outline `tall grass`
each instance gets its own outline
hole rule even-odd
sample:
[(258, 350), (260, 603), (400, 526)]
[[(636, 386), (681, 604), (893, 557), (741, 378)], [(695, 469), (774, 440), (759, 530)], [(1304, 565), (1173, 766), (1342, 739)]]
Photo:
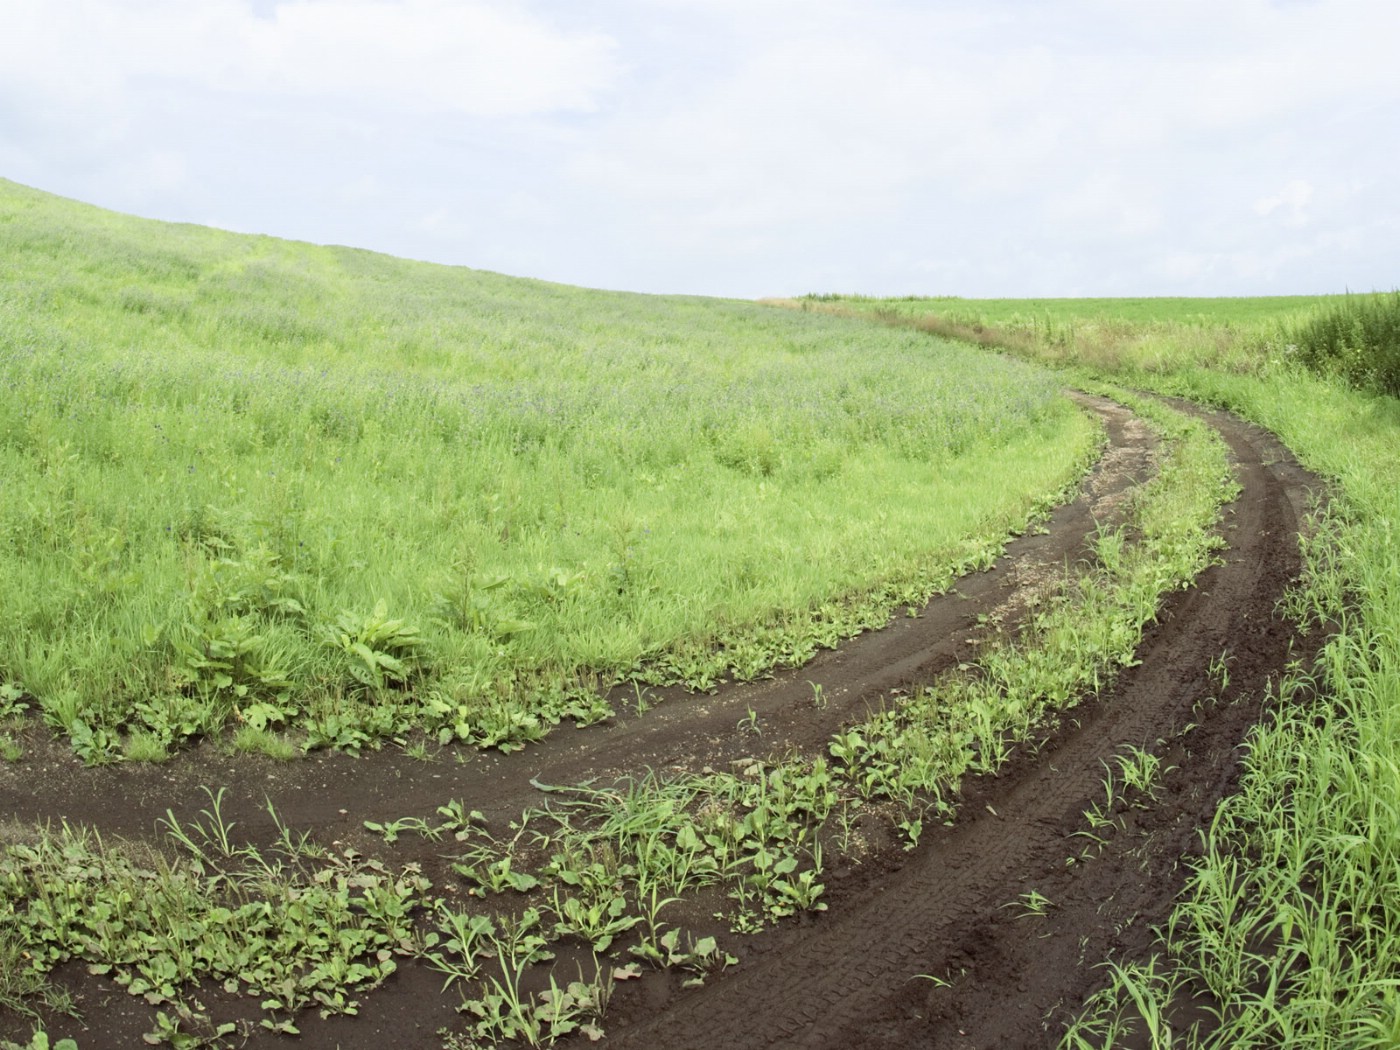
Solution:
[(1161, 298), (1115, 299), (968, 300), (954, 297), (882, 299), (827, 295), (778, 302), (840, 315), (873, 317), (887, 323), (1063, 365), (1084, 365), (1116, 372), (1124, 368), (1170, 374), (1183, 361), (1228, 371), (1256, 371), (1294, 360), (1321, 374), (1339, 376), (1358, 387), (1400, 397), (1400, 292), (1347, 295), (1198, 299)]
[(353, 747), (415, 727), (482, 744), (516, 744), (565, 714), (598, 717), (597, 688), (629, 675), (709, 686), (722, 675), (752, 675), (857, 629), (942, 584), (952, 567), (1000, 539), (1080, 470), (1097, 437), (1046, 370), (839, 319), (774, 313), (749, 304), (593, 292), (374, 255), (130, 219), (0, 182), (0, 380), (8, 394), (0, 403), (0, 681), (94, 760), (133, 750), (152, 757), (234, 722), (252, 733), (295, 730), (299, 742)]
[(1152, 967), (1126, 965), (1070, 1036), (1075, 1046), (1110, 1046), (1140, 1027), (1143, 1008), (1171, 1020), (1189, 996), (1209, 1005), (1211, 1014), (1197, 1029), (1149, 1045), (1219, 1047), (1391, 1047), (1398, 1044), (1396, 987), (1400, 987), (1400, 903), (1396, 875), (1400, 861), (1400, 648), (1400, 559), (1396, 556), (1395, 522), (1400, 519), (1400, 466), (1392, 453), (1400, 436), (1400, 404), (1348, 389), (1339, 381), (1297, 372), (1245, 378), (1184, 369), (1182, 386), (1232, 406), (1276, 432), (1310, 465), (1335, 481), (1334, 506), (1307, 545), (1308, 577), (1289, 605), (1315, 631), (1325, 622), (1335, 630), (1316, 667), (1294, 667), (1280, 685), (1271, 718), (1251, 735), (1241, 790), (1222, 804)]

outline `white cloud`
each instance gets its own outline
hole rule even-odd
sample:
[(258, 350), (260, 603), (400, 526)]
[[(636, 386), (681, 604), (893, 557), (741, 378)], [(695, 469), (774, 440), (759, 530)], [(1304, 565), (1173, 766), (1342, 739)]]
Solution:
[(366, 174), (342, 184), (337, 192), (337, 196), (340, 201), (347, 204), (358, 205), (372, 200), (380, 196), (382, 189), (379, 179), (371, 174)]
[(576, 178), (674, 214), (685, 224), (729, 236), (733, 230), (798, 220), (817, 221), (835, 211), (870, 215), (897, 207), (903, 192), (940, 165), (945, 145), (930, 134), (947, 109), (959, 106), (959, 85), (923, 66), (898, 62), (865, 41), (803, 34), (794, 39), (775, 41), (742, 57), (729, 77), (711, 83), (692, 100), (619, 114), (603, 137), (579, 152), (572, 167)]
[(157, 150), (146, 156), (138, 167), (138, 174), (142, 182), (161, 190), (169, 190), (181, 186), (186, 180), (188, 172), (187, 160), (182, 152), (171, 150)]
[[(1280, 236), (1317, 220), (1347, 164), (1331, 139), (1358, 133), (1341, 125), (1361, 107), (1382, 114), (1400, 112), (1400, 68), (1388, 55), (1400, 32), (1400, 6), (1377, 0), (1334, 0), (1284, 7), (1261, 0), (1186, 0), (1168, 5), (1126, 5), (1114, 0), (1077, 0), (1048, 6), (963, 0), (930, 4), (812, 0), (797, 18), (787, 0), (752, 5), (667, 0), (666, 8), (708, 15), (716, 37), (734, 46), (717, 68), (708, 53), (679, 49), (674, 64), (708, 74), (665, 98), (627, 99), (598, 138), (577, 151), (570, 173), (587, 192), (624, 199), (647, 216), (627, 228), (732, 266), (751, 250), (785, 256), (795, 273), (816, 273), (813, 242), (848, 243), (862, 228), (882, 259), (919, 258), (929, 272), (1021, 276), (1022, 282), (1091, 281), (1097, 267), (1104, 285), (1212, 276), (1234, 286), (1308, 277), (1300, 251), (1285, 244), (1240, 245), (1261, 231), (1242, 217), (1266, 207)], [(1338, 161), (1310, 164), (1309, 182), (1286, 186), (1276, 204), (1258, 198), (1260, 177), (1328, 149)], [(898, 278), (854, 252), (841, 288)], [(1368, 161), (1396, 170), (1395, 152), (1373, 122)], [(1022, 258), (1019, 264), (985, 258), (995, 245)], [(958, 256), (945, 267), (930, 252)]]
[(242, 0), (46, 0), (42, 3), (11, 3), (0, 45), (0, 85), (68, 105), (112, 105), (138, 89), (163, 82), (178, 90), (199, 89), (276, 96), (333, 98), (353, 106), (498, 117), (595, 109), (617, 74), (614, 41), (601, 33), (566, 33), (514, 2), (483, 0), (285, 0), (263, 18)]
[(748, 295), (815, 290), (1021, 294), (1301, 291), (1391, 284), (1397, 207), (1387, 189), (1400, 179), (1400, 5), (1388, 0), (1178, 0), (1155, 5), (1106, 0), (864, 0), (211, 0), (0, 0), (0, 156), (7, 176), (113, 207), (174, 219), (216, 214), (237, 228), (350, 244), (590, 285)]
[(1254, 203), (1254, 211), (1261, 216), (1266, 217), (1279, 213), (1285, 225), (1297, 227), (1307, 225), (1309, 219), (1307, 209), (1313, 198), (1314, 192), (1313, 186), (1306, 180), (1294, 179), (1274, 195), (1260, 199)]
[(615, 73), (612, 40), (601, 34), (563, 34), (544, 21), (523, 11), (519, 5), (451, 0), (405, 0), (399, 4), (376, 0), (300, 0), (279, 6), (272, 23), (258, 25), (250, 68), (236, 71), (231, 81), (249, 86), (263, 82), (298, 93), (372, 94), (381, 100), (395, 100), (400, 106), (463, 112), (479, 116), (503, 116), (564, 110), (595, 110), (599, 93), (607, 88)]
[(1162, 261), (1160, 266), (1161, 274), (1175, 282), (1209, 288), (1211, 283), (1245, 285), (1255, 282), (1270, 282), (1295, 265), (1316, 257), (1328, 245), (1315, 242), (1311, 243), (1292, 243), (1272, 248), (1244, 249), (1226, 252), (1179, 252)]
[(412, 228), (433, 241), (442, 242), (460, 242), (471, 237), (475, 231), (475, 226), (451, 208), (440, 207), (419, 216), (412, 224)]

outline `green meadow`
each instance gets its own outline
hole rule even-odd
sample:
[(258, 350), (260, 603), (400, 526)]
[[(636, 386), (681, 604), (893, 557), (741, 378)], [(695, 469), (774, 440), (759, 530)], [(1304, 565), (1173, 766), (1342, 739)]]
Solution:
[[(0, 180), (0, 757), (18, 761), (37, 726), (66, 739), (85, 762), (160, 761), (197, 747), (233, 747), (291, 758), (302, 750), (442, 742), (514, 750), (561, 722), (606, 719), (611, 686), (680, 683), (698, 691), (794, 665), (946, 587), (957, 572), (980, 566), (1082, 476), (1103, 438), (1063, 389), (1090, 387), (1125, 401), (1158, 432), (1158, 473), (1018, 638), (980, 649), (976, 664), (839, 730), (820, 753), (779, 757), (750, 774), (709, 770), (585, 790), (522, 818), (514, 839), (454, 803), (367, 829), (443, 842), (467, 891), (440, 896), (419, 871), (329, 850), (291, 828), (262, 850), (231, 837), (214, 790), (198, 822), (165, 822), (160, 861), (81, 826), (5, 832), (0, 867), (0, 1007), (67, 1009), (52, 972), (76, 960), (161, 1008), (147, 1041), (177, 1044), (200, 1017), (193, 990), (213, 980), (258, 1002), (268, 1029), (293, 1033), (302, 1010), (349, 1013), (407, 957), (434, 967), (461, 1001), (471, 1046), (592, 1032), (607, 1006), (611, 967), (533, 998), (522, 978), (562, 943), (704, 978), (734, 959), (658, 917), (675, 900), (720, 900), (724, 922), (740, 933), (826, 906), (823, 850), (846, 849), (857, 821), (876, 813), (913, 848), (926, 821), (952, 820), (966, 776), (997, 773), (1015, 749), (1129, 663), (1166, 590), (1186, 587), (1218, 553), (1220, 506), (1234, 494), (1223, 445), (1213, 432), (1137, 390), (1226, 407), (1272, 431), (1332, 488), (1303, 542), (1307, 571), (1282, 610), (1324, 642), (1320, 660), (1283, 669), (1265, 721), (1246, 740), (1240, 789), (1221, 805), (1151, 958), (1102, 960), (1103, 988), (1063, 1037), (1063, 1047), (1378, 1047), (1400, 1046), (1400, 404), (1393, 386), (1399, 295), (1190, 300), (1015, 300), (806, 298), (783, 310), (752, 303), (602, 292), (116, 215)], [(1146, 778), (1156, 755), (1134, 754)]]
[(816, 295), (786, 301), (804, 309), (875, 318), (891, 325), (913, 327), (926, 333), (1017, 353), (1021, 357), (1069, 367), (1088, 365), (1115, 374), (1126, 366), (1155, 375), (1177, 371), (1183, 361), (1228, 372), (1256, 372), (1263, 366), (1302, 365), (1306, 370), (1400, 397), (1400, 292), (1370, 292), (1361, 294), (1240, 298), (968, 299), (953, 297), (878, 299), (862, 296)]
[(903, 317), (920, 318), (933, 313), (956, 322), (997, 327), (1004, 330), (1045, 328), (1048, 324), (1053, 335), (1056, 326), (1081, 326), (1104, 325), (1141, 327), (1170, 324), (1201, 328), (1218, 327), (1238, 328), (1306, 312), (1334, 301), (1336, 296), (1304, 296), (1185, 298), (1164, 297), (1112, 298), (970, 299), (955, 296), (886, 298), (823, 295), (807, 297), (809, 301), (857, 305)]
[(155, 759), (210, 736), (278, 754), (325, 745), (353, 749), (419, 730), (438, 739), (514, 748), (567, 716), (584, 722), (607, 715), (600, 695), (621, 680), (700, 687), (794, 663), (946, 585), (956, 567), (981, 559), (1084, 468), (1099, 438), (1050, 370), (909, 332), (733, 302), (590, 291), (375, 255), (128, 218), (0, 182), (0, 383), (0, 605), (0, 695), (67, 735), (84, 760)]

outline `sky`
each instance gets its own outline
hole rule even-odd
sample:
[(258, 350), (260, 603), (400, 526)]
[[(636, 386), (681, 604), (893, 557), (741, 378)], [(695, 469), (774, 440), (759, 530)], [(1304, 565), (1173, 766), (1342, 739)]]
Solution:
[(332, 244), (591, 287), (748, 298), (821, 292), (982, 297), (1307, 294), (1400, 288), (1400, 4), (1390, 0), (135, 0), (0, 0), (0, 177), (131, 214)]

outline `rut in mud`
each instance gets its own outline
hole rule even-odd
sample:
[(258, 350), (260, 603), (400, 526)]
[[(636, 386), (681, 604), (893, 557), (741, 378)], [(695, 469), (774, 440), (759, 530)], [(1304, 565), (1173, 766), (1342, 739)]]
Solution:
[[(608, 1045), (668, 1050), (692, 1047), (1007, 1047), (1048, 1045), (1065, 1017), (1100, 981), (1092, 963), (1146, 946), (1182, 880), (1181, 862), (1235, 775), (1238, 743), (1260, 715), (1260, 697), (1290, 657), (1292, 632), (1275, 614), (1276, 603), (1298, 570), (1297, 531), (1314, 484), (1271, 436), (1220, 413), (1211, 416), (1232, 451), (1243, 494), (1227, 511), (1225, 561), (1169, 601), (1138, 653), (1140, 662), (1034, 754), (1023, 754), (998, 776), (966, 785), (959, 821), (927, 832), (909, 853), (893, 845), (827, 876), (829, 911), (738, 942), (742, 964), (699, 989), (682, 991), (662, 974), (617, 990), (606, 1020)], [(399, 754), (319, 755), (289, 765), (203, 753), (166, 766), (86, 770), (59, 747), (32, 740), (25, 762), (0, 769), (0, 816), (23, 821), (65, 818), (126, 836), (151, 836), (168, 808), (185, 820), (209, 804), (202, 787), (225, 788), (224, 812), (250, 840), (272, 831), (267, 801), (289, 827), (384, 852), (361, 823), (429, 812), (450, 797), (502, 824), (541, 799), (529, 781), (564, 784), (657, 770), (715, 767), (783, 750), (818, 752), (835, 729), (965, 659), (980, 620), (1011, 625), (1069, 565), (1087, 557), (1090, 536), (1153, 467), (1153, 435), (1122, 407), (1086, 398), (1107, 423), (1111, 446), (1078, 499), (1054, 511), (1044, 532), (1015, 539), (993, 570), (965, 578), (915, 616), (862, 636), (796, 670), (705, 697), (669, 697), (646, 714), (577, 733), (563, 730), (522, 754), (445, 756), (424, 764)], [(361, 1017), (305, 1022), (300, 1046), (439, 1046), (438, 1027), (453, 1024), (455, 999), (424, 966), (407, 966), (364, 1001)], [(1134, 812), (1099, 854), (1079, 861), (1084, 810), (1102, 797), (1103, 763), (1126, 744), (1154, 750), (1172, 768), (1156, 806)], [(79, 973), (63, 975), (84, 997), (87, 1045), (135, 1045), (152, 1025), (144, 1004)], [(451, 878), (432, 845), (409, 845), (393, 861), (419, 860), (436, 882)], [(1032, 889), (1054, 903), (1043, 916), (1025, 917), (1009, 906)], [(1228, 652), (1231, 688), (1216, 704), (1208, 667)], [(751, 709), (769, 727), (760, 743), (735, 725)], [(285, 1045), (283, 1038), (256, 1033), (247, 1046)], [(829, 701), (823, 709), (811, 704), (814, 683)], [(28, 1029), (0, 1019), (0, 1031)]]
[[(1230, 447), (1243, 492), (1226, 514), (1228, 552), (1192, 589), (1171, 599), (1144, 640), (1136, 665), (1039, 752), (965, 792), (962, 820), (927, 836), (899, 869), (846, 887), (847, 902), (804, 930), (781, 929), (765, 937), (740, 974), (683, 998), (615, 1040), (625, 1047), (1035, 1047), (1051, 1045), (1069, 1014), (1102, 981), (1091, 966), (1106, 957), (1146, 949), (1183, 879), (1181, 863), (1236, 774), (1238, 745), (1261, 714), (1261, 699), (1291, 656), (1292, 631), (1275, 613), (1279, 600), (1300, 569), (1296, 534), (1315, 484), (1270, 435), (1222, 414), (1208, 415)], [(1153, 808), (1136, 812), (1101, 854), (1071, 863), (1083, 850), (1084, 810), (1103, 797), (1104, 764), (1126, 744), (1156, 751), (1172, 769)], [(1208, 668), (1228, 653), (1231, 685), (1222, 698)], [(1020, 897), (1033, 891), (1052, 902), (1043, 916), (1026, 915)]]

